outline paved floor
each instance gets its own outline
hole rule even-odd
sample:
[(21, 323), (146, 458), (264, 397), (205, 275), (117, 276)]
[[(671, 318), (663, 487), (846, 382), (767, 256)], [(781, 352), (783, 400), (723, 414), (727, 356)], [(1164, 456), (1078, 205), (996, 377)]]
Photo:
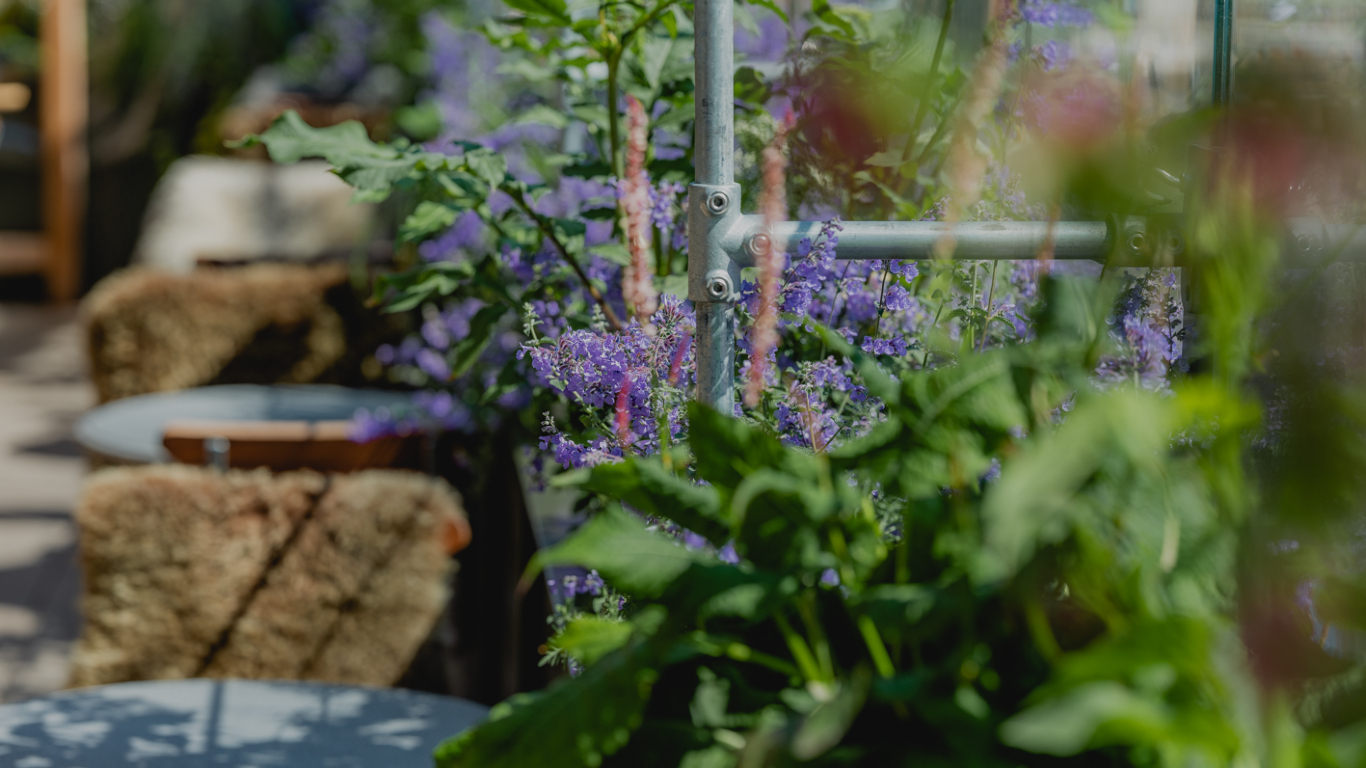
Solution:
[(73, 309), (11, 304), (0, 306), (0, 702), (15, 701), (61, 688), (65, 681), (70, 647), (79, 630), (77, 603), (79, 576), (75, 559), (75, 531), (71, 514), (85, 471), (85, 462), (70, 433), (76, 418), (93, 403), (94, 394), (85, 377), (81, 337)]

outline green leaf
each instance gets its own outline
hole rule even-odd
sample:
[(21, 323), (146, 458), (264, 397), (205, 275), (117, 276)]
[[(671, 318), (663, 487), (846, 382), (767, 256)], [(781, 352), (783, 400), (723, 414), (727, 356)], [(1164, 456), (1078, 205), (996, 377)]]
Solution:
[(563, 238), (570, 238), (586, 234), (586, 224), (582, 221), (577, 219), (561, 218), (554, 218), (553, 221), (555, 229)]
[(492, 189), (498, 188), (503, 182), (507, 175), (507, 166), (505, 156), (483, 148), (466, 152), (464, 159), (464, 165), (470, 172), (483, 181)]
[(557, 128), (564, 128), (568, 123), (568, 118), (564, 113), (543, 104), (538, 104), (523, 112), (512, 122), (516, 124), (542, 124)]
[(934, 606), (936, 599), (936, 590), (926, 586), (913, 584), (885, 584), (870, 588), (863, 593), (862, 600), (864, 610), (880, 629), (899, 629), (914, 625)]
[(533, 573), (544, 567), (554, 565), (573, 565), (596, 570), (608, 582), (629, 595), (648, 598), (660, 596), (690, 565), (708, 560), (708, 555), (686, 549), (661, 535), (647, 530), (644, 523), (623, 511), (619, 506), (613, 504), (559, 545), (536, 553), (528, 567), (528, 573)]
[(430, 201), (422, 201), (403, 223), (400, 229), (399, 238), (401, 242), (413, 242), (422, 240), (431, 235), (449, 228), (456, 220), (458, 211), (442, 204)]
[(790, 747), (793, 757), (801, 761), (811, 760), (824, 754), (840, 743), (863, 707), (871, 684), (872, 673), (865, 667), (859, 666), (849, 680), (843, 681), (832, 699), (821, 704), (801, 721), (792, 738)]
[(528, 19), (537, 25), (552, 26), (569, 26), (573, 23), (568, 13), (566, 3), (562, 0), (503, 0), (509, 7), (525, 13)]
[(1157, 743), (1162, 741), (1172, 713), (1159, 701), (1141, 696), (1119, 682), (1099, 681), (1076, 688), (1065, 695), (1021, 712), (1002, 724), (999, 734), (1003, 743), (1026, 751), (1062, 756), (1075, 755), (1090, 747), (1103, 745), (1112, 739), (1097, 740), (1096, 736), (1103, 726), (1124, 732), (1128, 737), (1119, 741)]
[(797, 568), (810, 571), (832, 566), (836, 562), (822, 549), (818, 524), (838, 510), (838, 499), (830, 490), (816, 487), (809, 479), (805, 480), (767, 468), (759, 468), (748, 474), (734, 493), (731, 513), (738, 523), (737, 548), (742, 555), (761, 567), (782, 571)]
[(678, 42), (672, 36), (668, 37), (649, 35), (640, 38), (640, 65), (645, 81), (651, 91), (658, 91), (661, 84), (661, 77), (673, 48)]
[(580, 486), (627, 504), (646, 514), (668, 519), (705, 537), (715, 545), (721, 546), (731, 537), (730, 527), (722, 512), (716, 489), (698, 485), (671, 472), (657, 459), (632, 458), (621, 462), (602, 464), (594, 468)]
[(290, 110), (281, 115), (259, 139), (267, 148), (271, 158), (278, 163), (293, 163), (309, 157), (321, 157), (336, 167), (348, 167), (376, 161), (391, 161), (401, 157), (398, 151), (371, 141), (363, 125), (355, 120), (320, 129), (309, 126), (296, 111)]
[(853, 26), (838, 13), (827, 0), (812, 0), (812, 13), (820, 20), (836, 28), (846, 40), (853, 40), (857, 38), (857, 34)]
[(586, 666), (594, 664), (601, 658), (625, 645), (630, 639), (633, 629), (630, 623), (623, 621), (608, 620), (590, 616), (584, 616), (570, 621), (565, 630), (551, 641), (550, 646), (564, 651)]
[(609, 243), (602, 245), (594, 246), (591, 250), (591, 252), (605, 259), (621, 266), (628, 266), (631, 262), (631, 257), (627, 248), (620, 243)]
[(785, 24), (790, 24), (789, 19), (785, 11), (772, 0), (744, 0), (747, 2), (767, 9), (776, 14)]
[(1019, 454), (1004, 462), (1000, 479), (989, 488), (983, 503), (984, 545), (973, 568), (977, 579), (988, 582), (1010, 577), (1038, 548), (1063, 539), (1070, 532), (1073, 518), (1085, 510), (1071, 502), (1104, 461), (1113, 458), (1151, 467), (1170, 441), (1169, 420), (1156, 397), (1116, 391), (1104, 395), (1081, 396), (1065, 422), (1054, 431), (1031, 440)]
[(625, 746), (640, 723), (658, 673), (648, 645), (636, 644), (608, 655), (575, 678), (559, 683), (543, 694), (521, 694), (492, 708), (489, 720), (439, 745), (434, 754), (437, 768), (526, 768), (530, 766), (595, 766)]
[(735, 418), (721, 414), (714, 409), (693, 401), (689, 406), (689, 424), (698, 474), (703, 479), (727, 491), (733, 491), (749, 474), (762, 468), (775, 468), (781, 466), (787, 457), (788, 450), (774, 437)]
[(510, 311), (510, 307), (501, 303), (487, 306), (479, 310), (471, 320), (469, 335), (455, 345), (453, 352), (452, 369), (452, 379), (464, 375), (480, 357), (491, 341), (499, 321)]
[(614, 207), (604, 206), (588, 209), (583, 211), (579, 214), (581, 218), (589, 220), (612, 220), (618, 218), (618, 210)]

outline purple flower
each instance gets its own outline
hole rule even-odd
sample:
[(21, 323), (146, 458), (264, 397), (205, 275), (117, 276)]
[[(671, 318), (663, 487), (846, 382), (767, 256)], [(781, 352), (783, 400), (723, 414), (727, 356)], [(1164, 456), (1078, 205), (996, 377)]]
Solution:
[(427, 262), (454, 261), (462, 251), (470, 252), (477, 251), (486, 245), (484, 223), (480, 216), (473, 211), (465, 211), (459, 215), (453, 225), (438, 238), (424, 242), (418, 248), (419, 255)]
[(443, 382), (449, 379), (451, 373), (450, 368), (445, 358), (432, 349), (425, 348), (417, 353), (416, 362), (418, 367), (425, 373), (433, 378)]
[(1066, 67), (1073, 59), (1072, 50), (1067, 43), (1056, 40), (1049, 40), (1043, 44), (1034, 48), (1034, 53), (1040, 59), (1044, 72), (1051, 72)]
[(1057, 2), (1048, 2), (1048, 0), (1025, 0), (1020, 9), (1021, 17), (1025, 22), (1046, 27), (1087, 27), (1094, 23), (1094, 16), (1090, 10), (1069, 3)]
[(354, 414), (348, 428), (348, 440), (359, 443), (366, 443), (393, 434), (395, 430), (395, 425), (388, 410), (384, 408), (378, 408), (374, 412), (360, 407)]
[(762, 62), (775, 62), (781, 60), (787, 50), (791, 36), (791, 29), (781, 18), (769, 11), (756, 8), (758, 34), (753, 33), (737, 25), (734, 37), (734, 50), (748, 60)]

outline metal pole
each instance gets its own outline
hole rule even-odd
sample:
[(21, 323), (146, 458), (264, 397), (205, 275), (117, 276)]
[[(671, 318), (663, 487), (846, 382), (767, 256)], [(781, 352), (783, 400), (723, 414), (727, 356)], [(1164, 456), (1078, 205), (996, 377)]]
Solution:
[(694, 302), (697, 327), (696, 344), (697, 399), (728, 415), (734, 410), (735, 336), (735, 304), (740, 273), (723, 241), (740, 219), (740, 189), (734, 182), (733, 0), (697, 0), (695, 7), (695, 70), (696, 92), (695, 182), (689, 188), (689, 298)]
[(696, 103), (695, 182), (706, 185), (728, 185), (734, 181), (734, 103), (733, 0), (697, 0), (695, 7), (695, 71)]
[(1215, 106), (1227, 105), (1231, 97), (1232, 75), (1233, 22), (1235, 13), (1235, 0), (1215, 0), (1212, 100)]
[[(1049, 222), (966, 222), (956, 223), (909, 221), (852, 221), (843, 223), (835, 256), (839, 260), (868, 260), (872, 259), (925, 260), (934, 258), (934, 246), (944, 234), (951, 231), (956, 239), (955, 259), (1017, 260), (1034, 258), (1044, 246), (1049, 236)], [(1104, 261), (1110, 252), (1111, 242), (1108, 225), (1103, 221), (1085, 222), (1057, 222), (1052, 225), (1053, 257), (1060, 260), (1090, 259)], [(801, 240), (809, 238), (814, 241), (822, 226), (823, 222), (785, 222), (776, 226), (773, 238), (780, 249), (788, 253), (795, 253)], [(757, 228), (747, 237), (747, 256), (764, 247), (753, 245), (754, 237), (762, 232), (762, 220), (757, 217), (746, 217), (747, 222), (753, 220)]]

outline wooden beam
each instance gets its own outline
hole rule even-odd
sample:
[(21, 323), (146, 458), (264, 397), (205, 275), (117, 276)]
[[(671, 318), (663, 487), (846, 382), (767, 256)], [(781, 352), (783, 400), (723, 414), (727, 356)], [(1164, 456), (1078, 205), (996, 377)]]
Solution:
[(69, 302), (79, 296), (89, 160), (86, 139), (88, 115), (88, 68), (86, 0), (44, 0), (40, 29), (42, 56), (40, 78), (40, 115), (43, 213), (48, 249), (44, 272), (50, 299)]

